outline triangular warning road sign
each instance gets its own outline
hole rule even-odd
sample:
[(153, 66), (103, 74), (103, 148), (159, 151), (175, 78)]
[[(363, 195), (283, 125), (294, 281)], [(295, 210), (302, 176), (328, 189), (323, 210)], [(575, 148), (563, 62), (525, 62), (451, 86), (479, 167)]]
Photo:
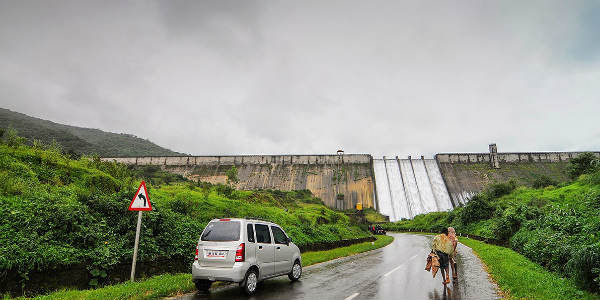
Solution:
[(147, 193), (146, 185), (144, 181), (142, 181), (135, 195), (130, 204), (129, 209), (131, 211), (151, 211), (152, 209), (148, 192)]

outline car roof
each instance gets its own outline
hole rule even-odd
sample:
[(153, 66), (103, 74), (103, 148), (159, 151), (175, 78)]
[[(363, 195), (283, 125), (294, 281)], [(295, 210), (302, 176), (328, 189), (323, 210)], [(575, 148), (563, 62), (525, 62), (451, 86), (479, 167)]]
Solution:
[(264, 223), (277, 226), (280, 227), (279, 225), (273, 222), (256, 218), (222, 218), (218, 219), (215, 219), (211, 220), (211, 222), (216, 221), (226, 221), (224, 220), (233, 221), (240, 221), (253, 222)]

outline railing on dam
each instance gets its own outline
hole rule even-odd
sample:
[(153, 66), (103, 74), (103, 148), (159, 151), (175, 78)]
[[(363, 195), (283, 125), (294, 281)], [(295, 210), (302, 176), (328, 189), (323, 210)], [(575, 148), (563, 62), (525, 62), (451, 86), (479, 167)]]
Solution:
[(157, 156), (135, 157), (123, 157), (111, 158), (113, 157), (100, 158), (104, 161), (115, 161), (121, 163), (132, 165), (168, 165), (175, 166), (198, 165), (200, 166), (205, 165), (209, 166), (216, 165), (236, 165), (281, 164), (336, 164), (340, 163), (347, 164), (369, 164), (373, 158), (368, 154), (345, 154), (343, 155), (242, 155), (220, 156)]
[[(498, 160), (502, 163), (535, 162), (564, 162), (576, 157), (586, 152), (581, 151), (579, 152), (513, 152), (497, 153)], [(490, 163), (490, 153), (441, 153), (435, 155), (435, 159), (440, 163)], [(595, 154), (600, 158), (600, 152), (589, 151)]]

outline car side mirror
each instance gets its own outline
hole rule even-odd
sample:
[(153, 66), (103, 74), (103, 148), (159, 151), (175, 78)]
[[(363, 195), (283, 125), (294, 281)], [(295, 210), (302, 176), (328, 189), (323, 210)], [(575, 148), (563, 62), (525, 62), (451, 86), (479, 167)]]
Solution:
[(290, 237), (287, 238), (287, 242), (288, 246), (292, 241), (292, 238)]

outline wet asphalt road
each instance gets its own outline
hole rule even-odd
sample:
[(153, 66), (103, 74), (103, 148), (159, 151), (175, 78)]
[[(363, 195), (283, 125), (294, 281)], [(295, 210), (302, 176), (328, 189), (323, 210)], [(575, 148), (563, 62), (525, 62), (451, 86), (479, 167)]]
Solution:
[(467, 246), (459, 244), (457, 258), (459, 280), (444, 288), (439, 272), (434, 279), (430, 272), (424, 271), (426, 257), (430, 251), (430, 244), (433, 236), (391, 233), (395, 239), (393, 243), (381, 249), (304, 268), (300, 282), (291, 283), (287, 276), (267, 280), (260, 284), (256, 294), (251, 297), (245, 296), (237, 284), (233, 284), (214, 288), (207, 294), (193, 293), (174, 298), (180, 300), (218, 299), (338, 299), (342, 300), (379, 299), (499, 299), (496, 286), (491, 282), (480, 261)]

